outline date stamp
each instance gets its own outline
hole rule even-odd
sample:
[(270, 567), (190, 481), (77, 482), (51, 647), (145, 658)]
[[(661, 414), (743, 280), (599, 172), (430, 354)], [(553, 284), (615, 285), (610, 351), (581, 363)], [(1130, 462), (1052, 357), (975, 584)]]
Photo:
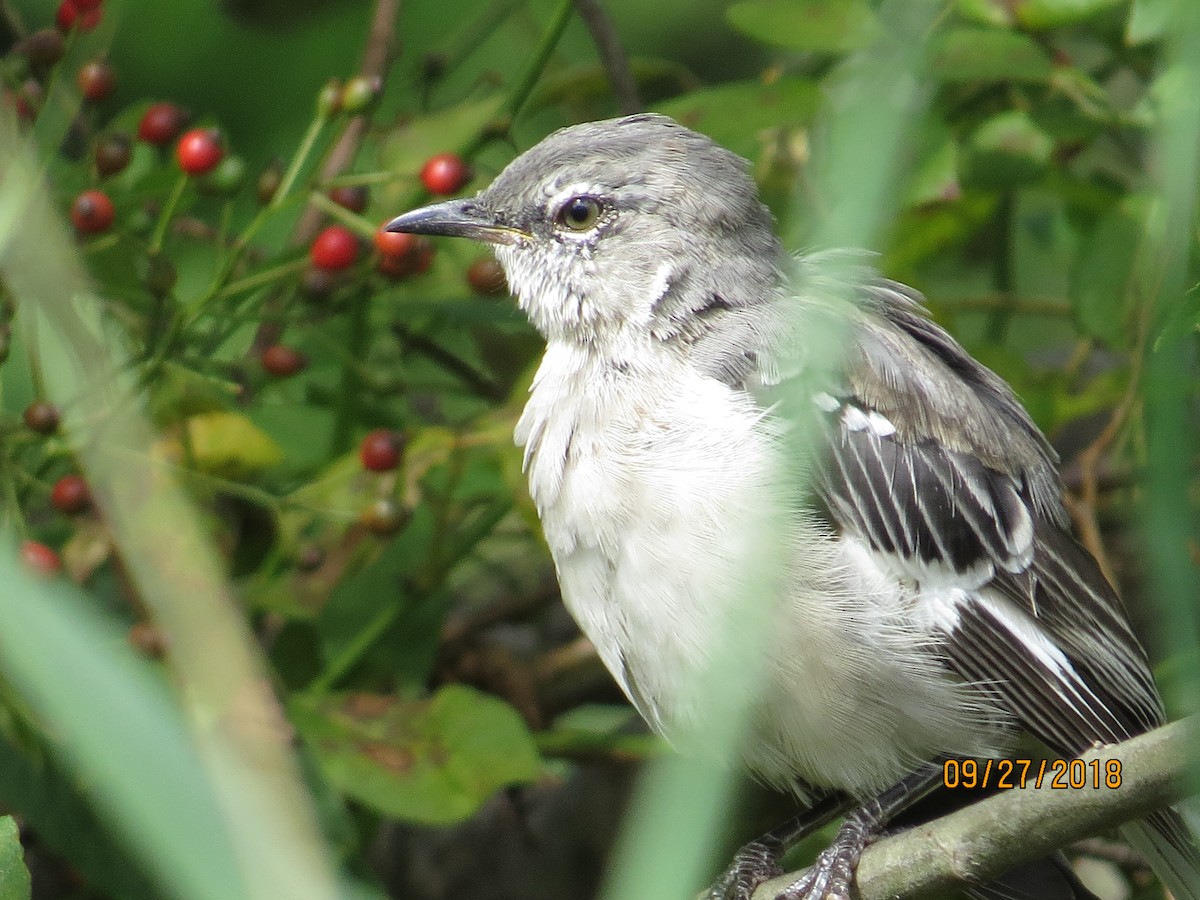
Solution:
[(1052, 789), (1118, 789), (1122, 782), (1121, 761), (1117, 759), (1100, 760), (1096, 759), (983, 759), (945, 759), (942, 768), (942, 785), (948, 789), (968, 790), (983, 789), (1010, 790), (1031, 787), (1039, 789), (1045, 784)]

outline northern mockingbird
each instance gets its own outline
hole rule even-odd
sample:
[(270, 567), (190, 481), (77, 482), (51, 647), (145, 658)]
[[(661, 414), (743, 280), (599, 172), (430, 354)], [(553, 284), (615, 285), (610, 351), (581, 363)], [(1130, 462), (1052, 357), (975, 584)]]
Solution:
[[(769, 582), (771, 624), (762, 681), (745, 703), (752, 709), (741, 760), (761, 779), (809, 798), (814, 812), (746, 847), (712, 895), (743, 900), (778, 867), (775, 849), (806, 826), (850, 809), (836, 840), (783, 898), (848, 897), (859, 854), (874, 832), (940, 781), (939, 757), (998, 753), (1023, 728), (1064, 758), (1151, 729), (1165, 720), (1161, 699), (1118, 599), (1092, 557), (1071, 535), (1053, 451), (1007, 385), (926, 316), (914, 290), (876, 276), (785, 256), (743, 159), (661, 115), (638, 115), (562, 129), (517, 158), (481, 194), (412, 211), (388, 223), (389, 230), (474, 238), (492, 244), (521, 306), (548, 344), (515, 433), (566, 604), (636, 709), (669, 741), (695, 747), (707, 711), (695, 686), (730, 621), (723, 613)], [(1178, 899), (1200, 898), (1200, 856), (1180, 815), (1167, 809), (1129, 827), (1132, 836)], [(770, 582), (757, 569), (765, 536), (781, 566)], [(847, 273), (841, 287), (825, 271)]]

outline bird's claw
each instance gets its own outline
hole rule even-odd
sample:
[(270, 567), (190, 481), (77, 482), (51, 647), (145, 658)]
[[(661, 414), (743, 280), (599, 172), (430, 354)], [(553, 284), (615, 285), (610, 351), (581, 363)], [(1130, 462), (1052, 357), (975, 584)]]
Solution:
[(706, 894), (706, 900), (750, 900), (758, 885), (781, 874), (783, 870), (779, 862), (779, 848), (770, 846), (766, 842), (759, 840), (744, 845), (737, 853), (730, 864)]
[(812, 866), (776, 896), (774, 900), (851, 900), (853, 883), (860, 858), (864, 849), (874, 839), (874, 831), (866, 821), (858, 816), (852, 815), (846, 819), (833, 843), (820, 853)]
[[(853, 881), (863, 850), (874, 839), (874, 830), (869, 821), (860, 816), (850, 815), (844, 822), (833, 843), (820, 853), (812, 866), (775, 896), (774, 900), (851, 900)], [(730, 865), (707, 893), (705, 900), (750, 900), (760, 884), (783, 873), (778, 859), (782, 850), (761, 840), (751, 842), (740, 849)]]

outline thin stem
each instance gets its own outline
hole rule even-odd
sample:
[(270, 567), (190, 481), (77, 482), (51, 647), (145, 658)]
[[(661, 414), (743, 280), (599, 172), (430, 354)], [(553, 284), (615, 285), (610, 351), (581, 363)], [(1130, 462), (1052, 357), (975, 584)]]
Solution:
[(372, 299), (366, 291), (360, 291), (353, 299), (353, 305), (350, 312), (350, 332), (346, 348), (349, 360), (343, 367), (339, 391), (340, 395), (330, 451), (330, 456), (337, 457), (349, 450), (353, 443), (352, 432), (353, 425), (356, 420), (364, 386), (357, 362), (365, 357), (369, 338), (369, 305)]
[(375, 616), (354, 638), (341, 652), (330, 661), (324, 670), (307, 688), (308, 693), (319, 695), (328, 693), (346, 673), (350, 671), (388, 630), (398, 618), (405, 605), (402, 601), (397, 601), (384, 607)]
[(501, 23), (521, 5), (520, 0), (499, 0), (492, 4), (476, 19), (467, 25), (453, 37), (447, 48), (438, 55), (442, 71), (454, 71), (486, 41), (491, 38)]
[[(574, 13), (574, 0), (562, 0), (550, 25), (531, 57), (529, 63), (502, 107), (498, 119), (484, 126), (462, 149), (459, 155), (469, 162), (491, 141), (507, 133), (511, 129), (511, 125), (532, 94)], [(423, 189), (411, 198), (410, 207), (428, 200), (429, 194)]]
[(309, 263), (306, 258), (300, 258), (267, 268), (238, 280), (230, 282), (214, 295), (214, 299), (227, 299), (280, 280), (305, 269)]
[(1049, 299), (1041, 300), (1035, 298), (1017, 299), (1010, 295), (997, 293), (988, 295), (960, 298), (939, 298), (938, 307), (951, 314), (979, 312), (986, 312), (994, 314), (1009, 313), (1025, 316), (1036, 316), (1052, 318), (1070, 318), (1074, 313), (1069, 302)]
[[(402, 612), (412, 607), (398, 601), (381, 610), (327, 666), (323, 672), (310, 684), (308, 691), (317, 694), (327, 693), (357, 664), (397, 620)], [(464, 529), (461, 539), (442, 556), (450, 561), (450, 565), (438, 568), (422, 590), (421, 604), (436, 604), (444, 601), (446, 590), (445, 580), (453, 565), (470, 553), (474, 548), (510, 511), (511, 505), (505, 501), (494, 505)]]
[(408, 330), (400, 325), (396, 325), (393, 330), (406, 349), (414, 350), (422, 354), (459, 380), (475, 395), (491, 401), (500, 401), (504, 399), (504, 391), (497, 384), (460, 357), (435, 342)]
[(548, 30), (543, 37), (531, 58), (526, 70), (505, 105), (506, 114), (511, 121), (515, 119), (532, 93), (559, 42), (574, 11), (574, 0), (560, 0), (560, 4)]
[(26, 318), (24, 326), (24, 339), (26, 355), (28, 359), (31, 379), (34, 396), (42, 400), (46, 395), (44, 373), (41, 361), (40, 344), (38, 338), (38, 315), (31, 315)]
[(318, 114), (310, 123), (296, 152), (293, 156), (285, 172), (275, 193), (265, 209), (271, 211), (278, 210), (284, 200), (290, 193), (318, 138), (330, 119), (324, 115)]
[(160, 213), (148, 246), (148, 254), (157, 255), (161, 250), (169, 224), (178, 205), (189, 179), (189, 175), (181, 173), (173, 186), (170, 194)]
[(368, 238), (373, 237), (378, 227), (370, 221), (362, 216), (355, 213), (332, 200), (321, 191), (312, 191), (309, 197), (309, 203), (332, 218), (341, 222), (351, 229)]

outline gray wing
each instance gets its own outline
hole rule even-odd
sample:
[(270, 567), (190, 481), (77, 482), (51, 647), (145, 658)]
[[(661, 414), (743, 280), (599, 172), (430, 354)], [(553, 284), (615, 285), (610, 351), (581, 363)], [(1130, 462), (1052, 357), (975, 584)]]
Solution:
[(953, 614), (939, 623), (945, 662), (965, 679), (986, 685), (1032, 734), (1062, 755), (1074, 755), (1099, 742), (1115, 742), (1160, 724), (1164, 714), (1142, 650), (1127, 623), (1120, 601), (1092, 558), (1069, 533), (1053, 451), (1006, 385), (924, 315), (917, 295), (899, 284), (881, 281), (866, 285), (840, 378), (813, 397), (818, 433), (813, 491), (834, 527), (867, 543), (898, 575), (915, 583), (962, 588)]

